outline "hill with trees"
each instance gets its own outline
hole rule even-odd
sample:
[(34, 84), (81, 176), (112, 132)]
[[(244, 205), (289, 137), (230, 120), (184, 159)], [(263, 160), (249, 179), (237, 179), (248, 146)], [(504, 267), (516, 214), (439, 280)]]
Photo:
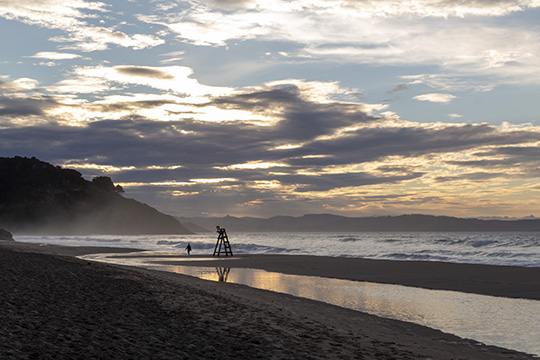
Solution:
[(122, 186), (115, 186), (109, 177), (95, 177), (91, 181), (85, 180), (79, 172), (71, 169), (66, 169), (32, 158), (20, 157), (8, 158), (0, 157), (0, 227), (8, 230), (13, 233), (40, 234), (187, 234), (192, 233), (181, 225), (179, 221), (173, 217), (162, 213), (146, 204), (122, 196), (123, 192)]

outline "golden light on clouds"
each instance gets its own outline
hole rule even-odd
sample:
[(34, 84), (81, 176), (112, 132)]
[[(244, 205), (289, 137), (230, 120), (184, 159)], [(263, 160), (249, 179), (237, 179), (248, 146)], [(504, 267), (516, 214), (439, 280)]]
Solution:
[(194, 196), (200, 194), (200, 192), (190, 192), (175, 190), (177, 191), (173, 191), (169, 192), (173, 197), (177, 197)]
[[(140, 167), (132, 166), (124, 166), (120, 167), (111, 165), (98, 164), (92, 163), (81, 163), (73, 161), (67, 161), (61, 165), (62, 167), (78, 169), (92, 169), (101, 171), (106, 173), (113, 172), (124, 172), (136, 170), (173, 170), (178, 169), (183, 167), (179, 165), (169, 166), (156, 166), (156, 165)], [(169, 184), (177, 184), (179, 183), (173, 182)], [(158, 183), (151, 183), (155, 185)], [(165, 182), (161, 184), (166, 184)]]
[(303, 144), (284, 144), (286, 145), (281, 145), (274, 147), (269, 148), (269, 150), (287, 150), (300, 148), (305, 145)]
[(277, 189), (282, 187), (282, 185), (279, 181), (275, 180), (262, 180), (258, 181), (253, 181), (252, 184), (254, 184), (254, 187), (259, 188), (272, 188)]
[(86, 164), (68, 162), (64, 164), (61, 166), (65, 167), (77, 169), (88, 169), (97, 170), (108, 173), (110, 172), (114, 173), (115, 172), (135, 170), (137, 168), (134, 166), (128, 166), (120, 167), (109, 165), (104, 165), (85, 163)]
[(225, 122), (236, 121), (265, 126), (270, 125), (274, 122), (274, 119), (258, 114), (254, 114), (249, 111), (223, 108), (219, 108), (215, 106), (202, 106), (204, 107), (193, 108), (194, 113), (189, 113), (186, 115), (202, 121)]
[(243, 203), (239, 204), (239, 206), (244, 207), (259, 207), (264, 205), (265, 203), (265, 201), (258, 199), (254, 200), (253, 200)]
[(150, 187), (178, 187), (191, 186), (196, 184), (191, 182), (171, 181), (163, 181), (155, 182), (149, 181), (151, 182), (118, 182), (118, 184), (125, 188), (129, 188), (129, 187), (133, 188)]

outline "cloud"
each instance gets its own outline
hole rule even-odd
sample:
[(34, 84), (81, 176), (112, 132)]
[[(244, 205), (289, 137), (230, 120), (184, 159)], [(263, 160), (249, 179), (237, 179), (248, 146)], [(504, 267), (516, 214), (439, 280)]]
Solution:
[[(25, 92), (34, 90), (37, 86), (39, 82), (37, 80), (28, 78), (20, 78), (13, 81), (7, 81), (1, 80), (0, 76), (0, 93), (13, 92)], [(9, 79), (6, 76), (5, 78), (7, 80)]]
[[(172, 121), (182, 119), (191, 119), (203, 121), (238, 121), (265, 126), (275, 122), (289, 100), (298, 104), (297, 100), (307, 101), (311, 104), (330, 104), (337, 98), (344, 99), (355, 96), (357, 90), (341, 88), (337, 82), (306, 81), (291, 79), (269, 82), (260, 86), (248, 87), (241, 89), (203, 85), (194, 79), (192, 69), (181, 66), (172, 66), (156, 67), (124, 65), (110, 67), (102, 66), (74, 68), (69, 77), (46, 89), (70, 100), (61, 112), (73, 118), (73, 122), (82, 122), (85, 116), (88, 120), (115, 119), (135, 115), (158, 121)], [(376, 104), (358, 104), (351, 102), (349, 106), (352, 112), (368, 113), (384, 109), (386, 105)], [(99, 99), (90, 102), (85, 99), (74, 100), (75, 93), (82, 97), (87, 94), (99, 95)], [(323, 115), (313, 115), (313, 121), (324, 123), (324, 116), (331, 116), (331, 106), (327, 105), (330, 110)], [(310, 128), (297, 130), (309, 134)], [(122, 90), (125, 95), (115, 95), (117, 90)], [(153, 94), (157, 90), (162, 93)], [(292, 99), (296, 95), (300, 99)]]
[(393, 94), (398, 92), (407, 90), (410, 87), (406, 84), (397, 84), (393, 89), (387, 92), (389, 94)]
[(50, 52), (40, 52), (28, 57), (33, 58), (47, 59), (54, 60), (69, 60), (78, 58), (82, 57), (80, 55), (68, 53)]
[(54, 97), (48, 96), (41, 96), (37, 95), (31, 96), (26, 96), (22, 97), (17, 94), (9, 94), (6, 96), (0, 95), (0, 128), (3, 131), (12, 127), (30, 126), (40, 124), (48, 123), (52, 119), (47, 116), (47, 112), (54, 109), (60, 105)]
[(142, 49), (156, 46), (165, 43), (162, 39), (152, 35), (140, 34), (129, 35), (116, 29), (90, 25), (85, 19), (92, 19), (109, 12), (108, 5), (102, 2), (87, 2), (82, 0), (70, 1), (47, 0), (37, 1), (30, 1), (7, 0), (0, 2), (0, 17), (12, 20), (17, 20), (30, 25), (51, 29), (57, 29), (65, 32), (67, 36), (56, 36), (50, 40), (67, 44), (64, 48), (85, 51), (107, 50), (109, 44), (136, 49)]
[(167, 72), (156, 69), (150, 67), (134, 66), (117, 66), (115, 68), (117, 72), (123, 75), (131, 76), (146, 77), (150, 78), (170, 80), (174, 79), (174, 76)]
[[(35, 80), (1, 78), (0, 116), (3, 128), (0, 132), (0, 152), (5, 155), (36, 156), (50, 162), (77, 168), (86, 176), (109, 175), (140, 200), (173, 208), (194, 209), (219, 202), (225, 212), (228, 207), (238, 213), (259, 207), (282, 212), (304, 204), (302, 212), (313, 210), (358, 211), (363, 206), (390, 206), (390, 197), (397, 199), (394, 206), (426, 206), (428, 199), (437, 199), (439, 205), (450, 206), (465, 191), (478, 188), (478, 180), (505, 194), (513, 180), (537, 184), (539, 161), (540, 128), (528, 125), (518, 126), (511, 125), (418, 123), (400, 120), (397, 116), (380, 117), (374, 114), (385, 108), (379, 104), (366, 104), (346, 100), (358, 90), (340, 87), (340, 83), (287, 79), (241, 88), (222, 88), (199, 84), (190, 68), (178, 66), (159, 67), (122, 65), (78, 67), (55, 87), (38, 88)], [(471, 204), (482, 197), (477, 193), (470, 196)], [(55, 92), (54, 98), (39, 92)], [(509, 177), (499, 176), (506, 171)]]
[(481, 78), (477, 79), (473, 77), (461, 77), (456, 74), (450, 73), (448, 74), (424, 74), (406, 75), (400, 76), (400, 78), (407, 81), (408, 86), (424, 84), (432, 88), (444, 91), (455, 92), (471, 91), (480, 92), (484, 92), (491, 91), (497, 85), (497, 81), (492, 81)]
[(462, 174), (455, 176), (436, 177), (434, 180), (437, 182), (453, 182), (465, 180), (468, 181), (483, 181), (492, 179), (497, 178), (503, 178), (508, 177), (508, 174), (504, 173), (477, 172), (471, 173)]
[[(279, 126), (269, 129), (238, 123), (202, 123), (197, 121), (157, 122), (140, 119), (95, 122), (83, 127), (71, 127), (52, 125), (5, 129), (0, 134), (0, 150), (4, 154), (34, 155), (57, 164), (68, 164), (88, 176), (105, 175), (113, 176), (115, 182), (123, 184), (130, 195), (142, 199), (155, 191), (157, 198), (147, 198), (162, 205), (181, 200), (185, 211), (194, 210), (219, 202), (223, 212), (240, 211), (238, 203), (255, 205), (254, 199), (274, 199), (275, 203), (259, 202), (257, 206), (267, 206), (276, 211), (286, 198), (293, 207), (304, 205), (302, 212), (321, 203), (331, 204), (336, 210), (347, 211), (345, 204), (360, 198), (365, 191), (372, 199), (363, 198), (364, 203), (380, 204), (384, 202), (376, 196), (399, 197), (405, 206), (424, 203), (424, 198), (438, 198), (440, 204), (448, 204), (448, 195), (461, 191), (477, 181), (494, 182), (492, 186), (507, 178), (500, 176), (504, 168), (522, 169), (521, 176), (511, 176), (513, 180), (526, 177), (525, 169), (531, 166), (523, 160), (531, 160), (539, 154), (516, 151), (512, 145), (540, 140), (540, 129), (507, 131), (490, 125), (467, 126), (463, 125), (430, 126), (410, 123), (405, 129), (399, 130), (393, 127), (376, 127), (356, 131), (351, 137), (335, 138), (330, 141), (318, 141), (319, 134), (333, 132), (324, 127), (312, 133), (310, 140), (297, 133), (309, 146), (281, 151), (269, 151), (269, 145), (277, 142), (286, 134), (290, 140), (295, 137)], [(514, 153), (504, 165), (480, 161), (504, 154)], [(430, 180), (449, 187), (445, 196), (439, 196), (437, 187), (429, 190)], [(422, 194), (417, 196), (413, 190), (407, 195), (407, 184), (412, 181), (422, 185)], [(257, 163), (275, 163), (275, 166), (233, 166), (237, 164)], [(467, 171), (473, 164), (468, 159), (475, 159), (478, 171)], [(463, 158), (461, 162), (444, 162), (445, 158)], [(195, 193), (197, 197), (185, 205), (186, 197)], [(308, 154), (324, 154), (328, 156), (309, 158)], [(286, 111), (299, 111), (302, 106), (295, 106)], [(492, 149), (489, 153), (480, 153), (481, 148)], [(168, 201), (165, 194), (176, 193)], [(430, 168), (436, 165), (439, 170), (434, 172)], [(346, 106), (343, 113), (350, 113)]]
[[(100, 121), (82, 127), (81, 135), (92, 129), (110, 128), (113, 134), (116, 126), (124, 128), (124, 137), (131, 133), (134, 140), (144, 143), (152, 140), (152, 134), (156, 132), (159, 144), (153, 145), (163, 150), (160, 156), (167, 159), (167, 153), (186, 154), (182, 161), (192, 165), (206, 163), (211, 172), (222, 172), (236, 164), (263, 163), (279, 163), (286, 167), (280, 170), (288, 173), (310, 169), (319, 174), (352, 170), (344, 167), (379, 161), (394, 156), (399, 156), (398, 163), (405, 157), (415, 158), (429, 154), (457, 152), (489, 146), (505, 146), (538, 139), (538, 131), (527, 128), (499, 128), (488, 125), (448, 124), (420, 124), (403, 121), (398, 118), (382, 118), (370, 114), (372, 105), (336, 100), (351, 90), (343, 89), (334, 83), (310, 82), (291, 79), (265, 84), (261, 86), (230, 90), (228, 94), (221, 95), (222, 89), (207, 88), (194, 82), (196, 95), (205, 94), (198, 102), (191, 101), (191, 97), (184, 97), (182, 93), (105, 95), (93, 101), (78, 99), (61, 92), (54, 98), (35, 95), (33, 98), (3, 97), (3, 113), (22, 117), (26, 111), (30, 115), (40, 115), (64, 124), (81, 125), (90, 120), (116, 119), (117, 122)], [(120, 66), (107, 68), (103, 67), (81, 68), (78, 75), (86, 77), (87, 86), (102, 87), (104, 92), (110, 89), (110, 84), (146, 85), (160, 89), (186, 92), (185, 87), (170, 89), (188, 78), (191, 69), (179, 67), (152, 67)], [(170, 125), (149, 125), (153, 121), (169, 121)], [(212, 161), (197, 157), (212, 153)], [(0, 85), (4, 88), (13, 88), (14, 84), (5, 82)], [(145, 150), (155, 155), (161, 151), (154, 150)], [(94, 149), (102, 149), (106, 147), (87, 145)], [(148, 166), (154, 161), (160, 162), (155, 158), (149, 160)], [(166, 147), (167, 139), (171, 139), (170, 147)], [(335, 169), (322, 169), (331, 166)]]
[(191, 97), (195, 98), (207, 95), (215, 95), (231, 93), (232, 88), (207, 86), (200, 83), (192, 77), (193, 69), (183, 66), (150, 67), (148, 66), (127, 66), (123, 65), (110, 67), (103, 66), (85, 67), (80, 67), (74, 68), (71, 75), (66, 79), (59, 82), (54, 87), (50, 87), (50, 90), (62, 93), (94, 93), (107, 92), (114, 88), (115, 85), (121, 87), (127, 85), (140, 85), (155, 89), (166, 91), (171, 91), (177, 94), (183, 94), (187, 97)]
[(376, 176), (366, 173), (343, 173), (339, 174), (306, 175), (285, 175), (270, 177), (273, 179), (278, 180), (280, 184), (287, 186), (288, 185), (294, 186), (298, 192), (302, 193), (315, 191), (320, 192), (349, 187), (361, 187), (370, 185), (387, 184), (397, 183), (402, 181), (415, 179), (421, 177), (422, 173), (413, 173), (402, 176)]
[(40, 66), (53, 67), (58, 66), (59, 64), (53, 61), (50, 61), (46, 62), (40, 62), (39, 64)]
[(169, 58), (161, 60), (160, 61), (161, 64), (165, 64), (182, 61), (185, 54), (185, 51), (176, 51), (174, 52), (173, 52), (162, 54), (159, 56), (169, 57)]
[[(430, 165), (423, 157), (430, 156), (434, 159), (452, 154), (454, 162), (443, 161), (439, 165), (458, 166), (457, 158), (463, 161), (489, 159), (497, 154), (512, 160), (512, 164), (519, 164), (526, 152), (516, 145), (540, 141), (539, 129), (535, 128), (507, 128), (488, 125), (446, 124), (420, 124), (396, 120), (391, 121), (365, 114), (362, 105), (339, 102), (318, 103), (296, 86), (259, 89), (221, 97), (216, 97), (208, 104), (220, 109), (239, 110), (255, 115), (270, 112), (276, 121), (263, 126), (247, 121), (219, 122), (203, 122), (187, 117), (181, 120), (166, 122), (157, 122), (142, 118), (93, 122), (81, 127), (51, 126), (12, 130), (4, 130), (3, 149), (13, 151), (24, 144), (23, 138), (31, 139), (20, 150), (39, 149), (48, 159), (65, 160), (65, 154), (70, 153), (74, 159), (83, 159), (118, 167), (131, 166), (147, 168), (156, 164), (166, 167), (171, 165), (182, 166), (173, 170), (180, 182), (195, 178), (232, 178), (251, 181), (255, 180), (278, 181), (284, 184), (310, 184), (308, 173), (318, 174), (311, 188), (316, 189), (401, 181), (417, 177), (426, 172)], [(176, 102), (175, 98), (157, 98), (134, 102), (97, 102), (92, 105), (94, 111), (115, 111), (138, 107), (142, 109), (162, 106)], [(44, 114), (60, 104), (50, 99), (20, 101), (3, 99), (4, 109), (32, 110), (32, 114)], [(274, 166), (238, 166), (238, 164), (266, 164)], [(15, 142), (16, 135), (26, 133)], [(279, 144), (285, 145), (298, 144), (279, 148)]]
[(69, 37), (57, 37), (51, 38), (51, 41), (62, 43), (69, 43), (61, 47), (64, 49), (73, 49), (87, 52), (107, 50), (110, 43), (118, 46), (140, 50), (157, 46), (163, 44), (164, 40), (151, 35), (139, 34), (129, 35), (120, 31), (101, 27), (85, 26), (82, 25), (76, 28), (68, 29)]
[[(527, 191), (539, 186), (539, 127), (457, 123), (461, 114), (447, 114), (453, 124), (404, 121), (396, 112), (411, 99), (441, 103), (464, 99), (467, 92), (490, 91), (500, 84), (538, 84), (540, 72), (540, 36), (528, 10), (538, 2), (501, 0), (424, 0), (408, 2), (357, 0), (296, 0), (290, 1), (232, 0), (127, 2), (0, 0), (0, 17), (46, 30), (43, 36), (55, 36), (29, 51), (15, 52), (4, 62), (13, 74), (30, 65), (27, 75), (0, 76), (0, 152), (4, 155), (36, 156), (50, 162), (79, 169), (85, 176), (108, 175), (125, 185), (128, 193), (140, 200), (188, 212), (208, 208), (237, 214), (298, 212), (327, 211), (383, 213), (393, 210), (481, 208), (485, 203), (526, 207)], [(360, 99), (358, 89), (345, 87), (337, 81), (321, 81), (345, 76), (348, 84), (372, 81), (364, 96), (384, 98), (384, 90), (401, 100), (393, 103)], [(525, 102), (508, 107), (508, 121), (515, 121), (522, 113), (510, 114), (511, 109), (524, 109)], [(59, 67), (41, 70), (39, 81), (34, 79), (38, 64)], [(87, 55), (80, 53), (112, 48), (106, 52)], [(133, 50), (149, 49), (158, 45), (164, 46), (135, 54)], [(407, 98), (397, 93), (414, 90)]]
[(213, 5), (223, 9), (230, 10), (240, 8), (244, 8), (248, 7), (251, 8), (254, 6), (255, 2), (254, 0), (210, 0), (210, 1)]
[(43, 111), (44, 105), (49, 104), (48, 100), (44, 102), (37, 99), (13, 99), (2, 97), (0, 97), (0, 116), (19, 116), (38, 115), (42, 115)]
[(501, 169), (507, 172), (516, 172), (516, 170), (524, 174), (533, 174), (540, 169), (540, 151), (539, 142), (529, 144), (501, 146), (477, 152), (475, 156), (483, 160), (456, 162), (456, 164), (460, 166), (465, 166), (473, 168), (489, 167)]
[(540, 77), (529, 74), (540, 74), (540, 35), (530, 23), (493, 21), (489, 18), (520, 14), (532, 7), (536, 6), (534, 1), (464, 1), (428, 0), (411, 2), (379, 1), (298, 0), (270, 2), (264, 1), (235, 2), (225, 9), (219, 5), (226, 2), (190, 1), (181, 12), (157, 12), (152, 15), (139, 15), (139, 21), (162, 25), (184, 42), (202, 46), (226, 46), (234, 41), (260, 40), (298, 44), (296, 53), (287, 51), (287, 59), (304, 62), (308, 58), (360, 64), (393, 65), (430, 65), (451, 74), (453, 78), (491, 76), (490, 81), (478, 80), (478, 86), (493, 87), (500, 83), (523, 81), (537, 84)]
[(424, 94), (416, 96), (412, 99), (415, 99), (421, 101), (425, 101), (439, 103), (448, 103), (452, 101), (456, 96), (450, 94), (436, 93), (427, 93), (429, 94)]
[(389, 16), (407, 14), (423, 17), (447, 17), (454, 16), (461, 17), (469, 15), (476, 16), (502, 16), (513, 12), (525, 10), (529, 4), (533, 4), (535, 1), (523, 1), (518, 4), (514, 1), (510, 0), (497, 0), (493, 1), (475, 0), (457, 2), (449, 0), (425, 0), (417, 1), (413, 4), (409, 4), (401, 2), (396, 3), (391, 1), (379, 1), (375, 2), (367, 0), (350, 0), (346, 2), (351, 8), (358, 9), (367, 8), (366, 12), (373, 16)]
[[(530, 170), (540, 167), (537, 145), (540, 141), (540, 128), (529, 126), (508, 126), (416, 123), (367, 115), (364, 105), (333, 100), (331, 87), (322, 87), (322, 93), (316, 93), (317, 86), (292, 80), (243, 90), (224, 96), (211, 96), (206, 104), (197, 104), (192, 108), (212, 106), (216, 108), (272, 117), (274, 121), (262, 125), (247, 121), (202, 122), (189, 116), (166, 122), (152, 120), (136, 115), (140, 110), (176, 104), (180, 99), (171, 95), (127, 97), (123, 101), (96, 101), (83, 107), (101, 114), (128, 111), (123, 119), (95, 121), (78, 126), (63, 126), (62, 122), (5, 128), (0, 133), (0, 151), (4, 156), (17, 155), (36, 156), (50, 162), (76, 168), (87, 176), (107, 175), (123, 185), (130, 195), (171, 210), (180, 208), (193, 214), (206, 206), (226, 213), (252, 211), (287, 212), (296, 207), (302, 212), (328, 210), (357, 213), (363, 205), (373, 214), (372, 206), (425, 206), (431, 203), (426, 199), (437, 199), (438, 206), (457, 206), (453, 197), (481, 181), (505, 194), (509, 181), (528, 181), (533, 184), (538, 175)], [(4, 120), (9, 116), (51, 118), (50, 112), (62, 104), (52, 99), (4, 99), (0, 101)], [(162, 76), (161, 72), (133, 72), (128, 69), (128, 77)], [(469, 194), (470, 205), (482, 196)], [(220, 203), (218, 208), (210, 207), (214, 203)], [(433, 187), (435, 183), (446, 188)], [(506, 172), (512, 176), (500, 176)]]

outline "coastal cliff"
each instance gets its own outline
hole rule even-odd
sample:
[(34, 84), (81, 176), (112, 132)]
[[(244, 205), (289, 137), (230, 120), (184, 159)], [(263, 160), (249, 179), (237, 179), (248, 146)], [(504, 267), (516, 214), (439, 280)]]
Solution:
[(41, 234), (185, 234), (191, 233), (173, 217), (162, 213), (146, 204), (122, 196), (123, 190), (120, 186), (115, 186), (109, 177), (96, 177), (91, 181), (85, 180), (79, 172), (71, 169), (64, 169), (36, 159), (23, 157), (5, 158), (0, 157), (0, 228), (4, 228), (14, 233)]

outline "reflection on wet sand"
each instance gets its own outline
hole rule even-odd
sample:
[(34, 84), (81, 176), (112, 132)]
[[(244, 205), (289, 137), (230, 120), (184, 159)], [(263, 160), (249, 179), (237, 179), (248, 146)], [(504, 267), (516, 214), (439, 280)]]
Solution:
[[(381, 284), (307, 276), (291, 275), (255, 269), (220, 267), (199, 267), (183, 265), (167, 265), (161, 260), (146, 258), (117, 258), (100, 255), (92, 258), (94, 260), (139, 266), (197, 277), (208, 280), (243, 284), (251, 287), (294, 295), (376, 315), (415, 323), (486, 343), (540, 355), (540, 301), (532, 300), (496, 297), (450, 291), (432, 290), (397, 285)], [(125, 262), (129, 260), (135, 260), (130, 264)]]
[(540, 301), (521, 299), (514, 299), (448, 291), (432, 290), (396, 285), (381, 284), (267, 272), (263, 270), (234, 268), (215, 268), (184, 266), (174, 266), (174, 272), (214, 281), (225, 281), (316, 300), (380, 316), (412, 322), (486, 343), (540, 355)]
[(230, 271), (230, 267), (216, 267), (216, 271), (218, 275), (218, 281), (223, 282), (227, 282), (229, 273)]

